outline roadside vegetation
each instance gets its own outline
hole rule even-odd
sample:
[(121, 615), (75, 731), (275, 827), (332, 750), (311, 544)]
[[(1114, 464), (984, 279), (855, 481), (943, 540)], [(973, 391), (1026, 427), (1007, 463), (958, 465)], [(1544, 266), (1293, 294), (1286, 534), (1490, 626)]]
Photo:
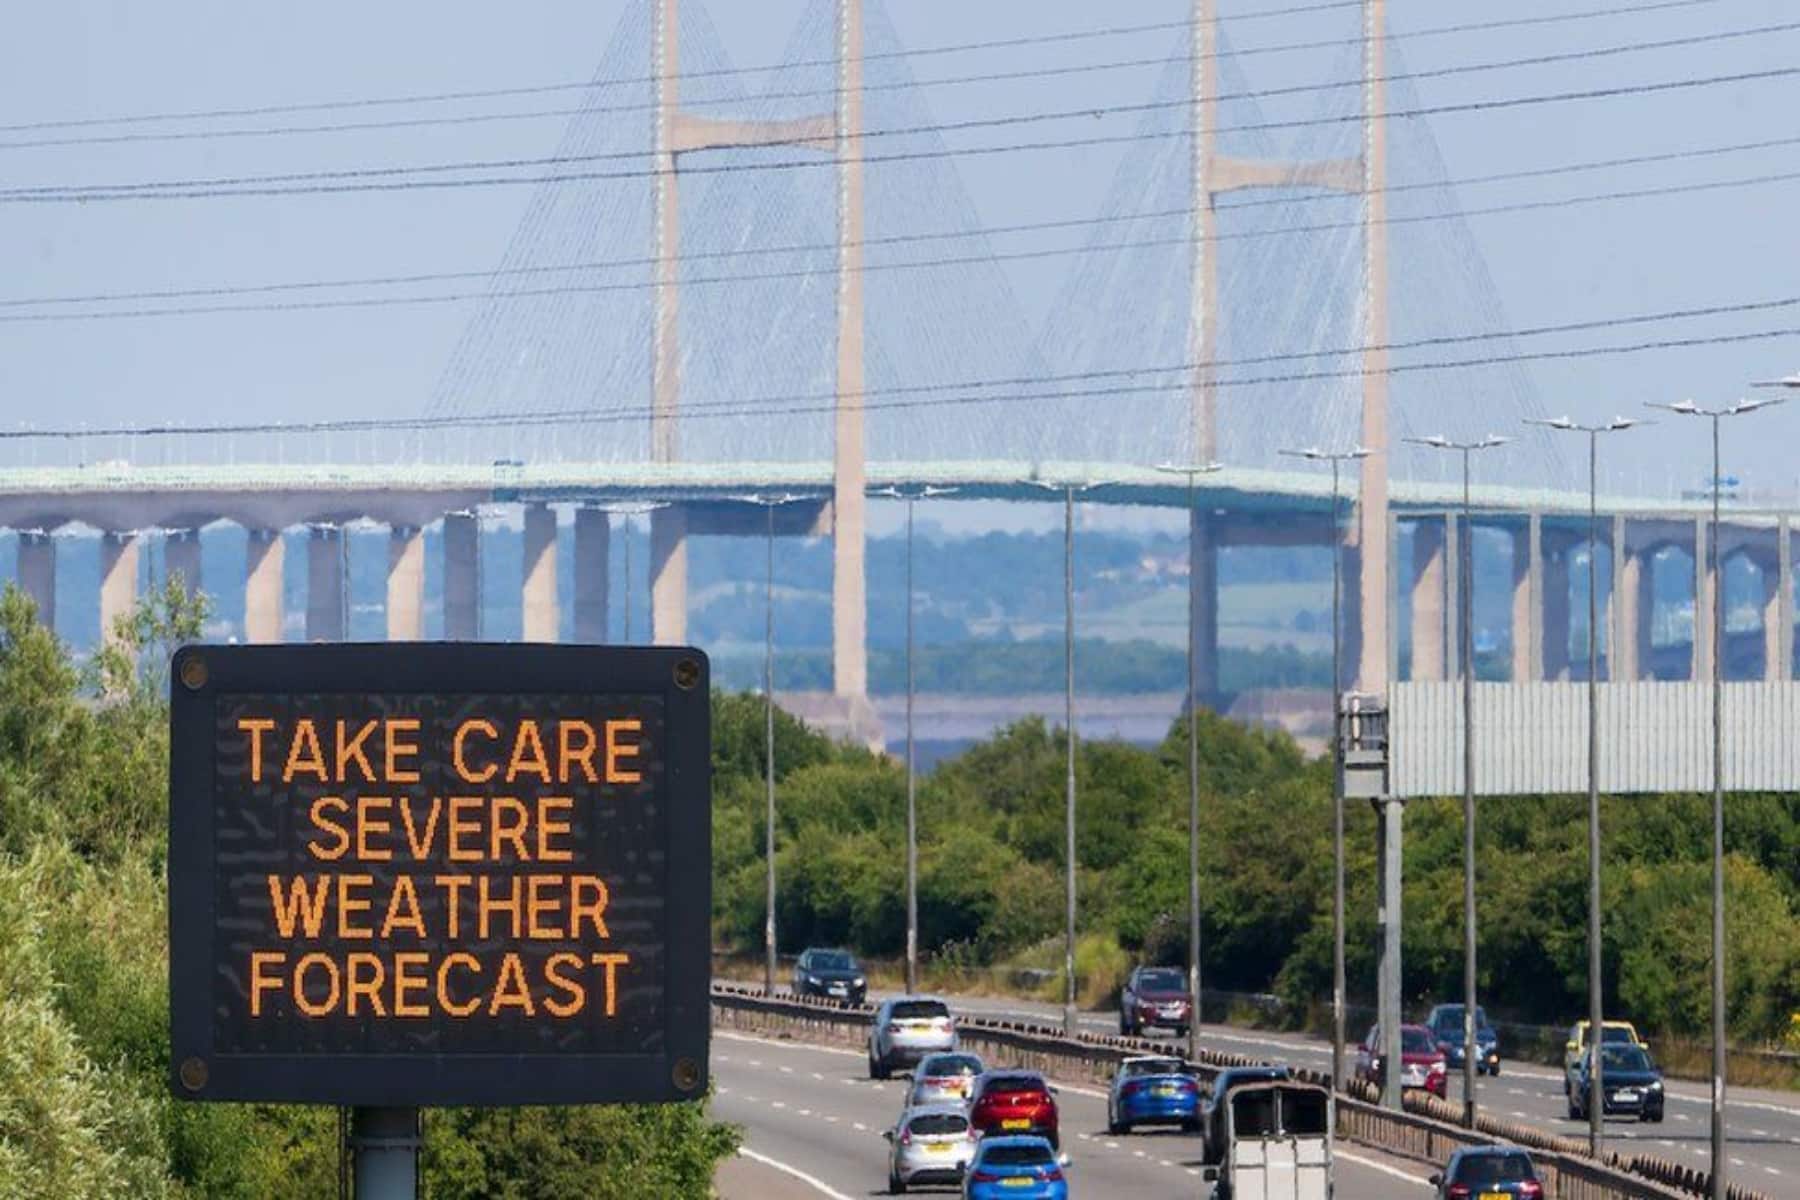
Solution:
[[(1288, 1024), (1316, 1019), (1332, 986), (1330, 766), (1305, 756), (1285, 734), (1243, 728), (1206, 712), (1201, 717), (1203, 965), (1209, 991), (1275, 994)], [(1016, 723), (919, 780), (921, 942), (934, 986), (1030, 987), (1031, 968), (1061, 971), (1065, 746), (1062, 732), (1034, 719)], [(889, 759), (832, 742), (777, 714), (779, 925), (783, 953), (839, 943), (873, 959), (896, 958), (904, 947), (904, 770)], [(1186, 961), (1187, 762), (1185, 721), (1156, 748), (1096, 740), (1078, 745), (1079, 992), (1086, 1004), (1110, 1003), (1132, 963)], [(1705, 1037), (1708, 1013), (1710, 802), (1694, 796), (1612, 798), (1603, 802), (1606, 990), (1610, 1006), (1671, 1046)], [(1492, 1014), (1556, 1037), (1585, 1007), (1585, 797), (1484, 799), (1478, 825), (1481, 991)], [(1749, 794), (1728, 800), (1727, 885), (1731, 1036), (1742, 1047), (1772, 1046), (1791, 1038), (1800, 995), (1800, 797)], [(720, 695), (715, 726), (715, 908), (718, 943), (727, 951), (760, 952), (763, 916), (763, 710), (760, 696)], [(1460, 799), (1409, 804), (1406, 820), (1405, 991), (1412, 1008), (1461, 994), (1462, 834)], [(1374, 822), (1364, 805), (1348, 809), (1348, 968), (1353, 1002), (1372, 994), (1376, 962)]]
[[(10, 1199), (335, 1196), (338, 1170), (338, 1114), (325, 1107), (177, 1103), (168, 1093), (166, 852), (167, 796), (166, 662), (170, 647), (195, 635), (205, 613), (177, 587), (149, 598), (123, 629), (125, 640), (77, 669), (63, 646), (37, 622), (30, 601), (9, 585), (0, 596), (0, 1193)], [(735, 1151), (736, 1133), (693, 1104), (661, 1107), (430, 1111), (425, 1121), (424, 1194), (431, 1199), (518, 1196), (565, 1198), (707, 1197), (717, 1161)]]

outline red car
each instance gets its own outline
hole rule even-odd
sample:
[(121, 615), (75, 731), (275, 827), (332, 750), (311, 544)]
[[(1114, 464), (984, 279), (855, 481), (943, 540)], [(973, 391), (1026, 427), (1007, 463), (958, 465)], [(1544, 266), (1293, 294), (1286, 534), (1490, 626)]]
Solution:
[(1186, 1037), (1192, 1015), (1186, 976), (1180, 969), (1160, 967), (1139, 967), (1133, 971), (1121, 993), (1120, 1032), (1122, 1036), (1141, 1036), (1146, 1029), (1161, 1027), (1172, 1031), (1179, 1037)]
[[(1403, 1025), (1401, 1029), (1402, 1068), (1401, 1085), (1403, 1091), (1422, 1089), (1440, 1098), (1445, 1098), (1447, 1091), (1446, 1060), (1429, 1028), (1418, 1025)], [(1372, 1027), (1358, 1049), (1355, 1071), (1356, 1077), (1367, 1080), (1380, 1086), (1384, 1075), (1379, 1026)]]
[(1041, 1075), (1028, 1071), (1002, 1070), (986, 1072), (976, 1079), (969, 1106), (970, 1127), (978, 1135), (1035, 1135), (1045, 1137), (1055, 1149), (1060, 1147), (1058, 1110), (1053, 1091)]

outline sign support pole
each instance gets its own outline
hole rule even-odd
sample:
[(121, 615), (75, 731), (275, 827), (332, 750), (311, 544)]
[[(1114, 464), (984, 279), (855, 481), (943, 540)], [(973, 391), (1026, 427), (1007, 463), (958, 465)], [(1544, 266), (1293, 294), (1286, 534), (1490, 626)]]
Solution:
[(407, 1107), (357, 1107), (352, 1110), (349, 1143), (353, 1160), (354, 1200), (418, 1200), (418, 1158), (421, 1141), (418, 1109)]

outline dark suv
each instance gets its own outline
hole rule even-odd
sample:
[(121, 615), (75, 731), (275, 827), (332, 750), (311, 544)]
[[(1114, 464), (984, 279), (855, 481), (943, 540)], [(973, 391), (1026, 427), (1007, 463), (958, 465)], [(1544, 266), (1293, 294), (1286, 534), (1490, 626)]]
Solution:
[[(1457, 1003), (1438, 1005), (1432, 1008), (1425, 1022), (1445, 1057), (1448, 1069), (1462, 1069), (1465, 1049), (1463, 1023), (1465, 1005)], [(1475, 1034), (1477, 1074), (1500, 1075), (1500, 1064), (1497, 1034), (1489, 1024), (1483, 1008), (1476, 1006)]]
[(810, 948), (800, 955), (795, 967), (792, 984), (794, 995), (818, 997), (859, 1005), (865, 1002), (867, 993), (867, 979), (855, 959), (848, 951)]

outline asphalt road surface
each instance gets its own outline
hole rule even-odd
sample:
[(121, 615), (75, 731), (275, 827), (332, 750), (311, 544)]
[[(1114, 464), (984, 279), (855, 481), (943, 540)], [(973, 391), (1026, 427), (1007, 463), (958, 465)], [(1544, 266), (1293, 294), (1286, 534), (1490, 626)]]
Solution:
[[(1790, 1092), (1734, 1088), (1727, 1093), (1727, 1136), (1734, 1182), (1778, 1195), (1800, 1195), (1800, 1097)], [(1710, 1122), (1707, 1084), (1671, 1079), (1666, 1084), (1666, 1120), (1659, 1125), (1612, 1118), (1606, 1123), (1607, 1137), (1678, 1163), (1704, 1169), (1710, 1162)], [(1567, 1136), (1586, 1138), (1586, 1121), (1568, 1121), (1561, 1073), (1543, 1065), (1503, 1062), (1501, 1076), (1478, 1079), (1476, 1103), (1496, 1114)], [(1203, 1047), (1329, 1071), (1330, 1045), (1315, 1038), (1208, 1025), (1202, 1028)], [(1061, 1025), (1061, 1008), (1008, 999), (958, 999), (952, 1003), (956, 1012)], [(1079, 1018), (1083, 1031), (1117, 1034), (1117, 1014), (1085, 1013)], [(1346, 1071), (1354, 1068), (1354, 1044), (1366, 1030), (1352, 1029), (1346, 1053)], [(1450, 1073), (1450, 1098), (1460, 1103), (1462, 1074), (1458, 1068)]]
[[(750, 1200), (760, 1186), (779, 1188), (780, 1197), (808, 1195), (825, 1200), (886, 1194), (887, 1144), (880, 1135), (897, 1118), (906, 1080), (868, 1081), (865, 1055), (857, 1050), (766, 1040), (720, 1031), (713, 1036), (714, 1115), (744, 1127), (745, 1161), (729, 1164), (721, 1175), (721, 1194), (728, 1200)], [(1067, 1174), (1074, 1197), (1194, 1197), (1202, 1195), (1197, 1137), (1159, 1131), (1114, 1138), (1105, 1133), (1105, 1094), (1096, 1088), (1058, 1084), (1064, 1148), (1072, 1160)], [(1391, 1200), (1395, 1197), (1429, 1198), (1425, 1168), (1388, 1159), (1357, 1147), (1338, 1147), (1337, 1194), (1342, 1200)]]

